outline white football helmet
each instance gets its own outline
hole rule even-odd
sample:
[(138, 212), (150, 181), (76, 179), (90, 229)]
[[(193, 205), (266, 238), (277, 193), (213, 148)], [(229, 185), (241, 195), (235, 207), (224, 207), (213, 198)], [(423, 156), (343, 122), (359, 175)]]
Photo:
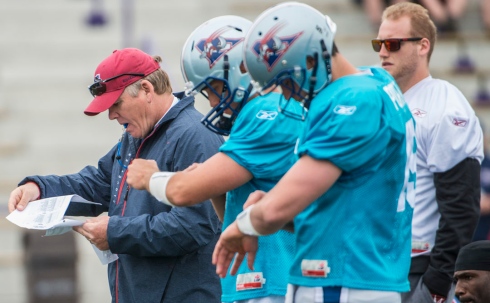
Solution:
[[(332, 53), (334, 37), (336, 32), (336, 26), (331, 19), (308, 5), (296, 2), (286, 2), (270, 8), (257, 17), (245, 38), (244, 57), (244, 63), (249, 73), (262, 89), (277, 85), (285, 85), (292, 90), (292, 95), (298, 97), (307, 109), (313, 97), (331, 82), (331, 72), (330, 57)], [(316, 64), (307, 67), (307, 56), (315, 59)], [(288, 110), (282, 107), (289, 102), (282, 102), (281, 108), (285, 114)], [(296, 84), (298, 89), (294, 89), (292, 81)]]
[[(214, 18), (204, 23), (194, 30), (187, 40), (183, 48), (181, 59), (181, 69), (188, 89), (187, 93), (203, 93), (204, 97), (209, 97), (202, 92), (205, 87), (209, 88), (220, 98), (220, 102), (202, 119), (202, 123), (211, 130), (222, 135), (229, 135), (230, 130), (240, 110), (254, 91), (249, 74), (241, 71), (240, 66), (243, 61), (242, 56), (243, 41), (246, 33), (253, 22), (241, 17), (228, 15)], [(210, 84), (215, 80), (223, 81), (224, 87), (222, 94), (215, 91)]]

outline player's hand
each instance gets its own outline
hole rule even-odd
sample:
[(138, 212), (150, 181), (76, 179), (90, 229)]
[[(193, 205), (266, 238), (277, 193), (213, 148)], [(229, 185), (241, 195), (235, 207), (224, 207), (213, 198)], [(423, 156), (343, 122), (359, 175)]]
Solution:
[(245, 209), (254, 204), (255, 204), (261, 200), (266, 194), (266, 192), (260, 190), (256, 190), (250, 194), (246, 202), (244, 203), (243, 208), (244, 209)]
[(258, 238), (256, 237), (244, 235), (238, 228), (236, 222), (234, 222), (222, 233), (216, 245), (213, 253), (212, 262), (216, 267), (216, 272), (221, 278), (225, 277), (229, 267), (234, 257), (235, 259), (230, 274), (235, 275), (245, 256), (247, 253), (247, 259), (248, 267), (253, 271), (253, 265), (258, 247)]
[(9, 213), (16, 209), (20, 211), (24, 210), (28, 203), (37, 199), (40, 197), (40, 190), (37, 184), (33, 182), (27, 182), (27, 183), (18, 187), (12, 191), (9, 198), (8, 205)]
[(73, 227), (73, 230), (77, 232), (86, 238), (90, 243), (95, 245), (99, 249), (102, 251), (109, 249), (107, 238), (107, 230), (110, 216), (102, 216), (100, 217), (92, 218), (87, 220), (83, 225)]
[(128, 167), (127, 180), (128, 185), (133, 188), (141, 190), (145, 190), (149, 191), (149, 181), (154, 172), (160, 172), (156, 161), (152, 160), (138, 159), (134, 159)]

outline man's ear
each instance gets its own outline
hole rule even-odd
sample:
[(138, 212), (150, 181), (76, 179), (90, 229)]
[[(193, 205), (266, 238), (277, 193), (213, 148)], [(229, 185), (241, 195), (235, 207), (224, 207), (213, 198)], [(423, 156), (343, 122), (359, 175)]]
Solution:
[(308, 70), (313, 68), (315, 66), (316, 62), (316, 60), (311, 56), (307, 56), (306, 61), (306, 66)]
[(151, 103), (153, 94), (154, 92), (154, 88), (152, 84), (147, 80), (142, 80), (141, 85), (141, 89), (143, 90), (146, 97), (146, 101), (149, 103)]
[(429, 53), (430, 49), (430, 41), (426, 38), (424, 38), (420, 41), (421, 49), (420, 53), (423, 55), (427, 55)]
[(152, 84), (147, 80), (142, 80), (141, 83), (141, 88), (144, 90), (145, 94), (151, 93), (154, 92), (154, 88)]

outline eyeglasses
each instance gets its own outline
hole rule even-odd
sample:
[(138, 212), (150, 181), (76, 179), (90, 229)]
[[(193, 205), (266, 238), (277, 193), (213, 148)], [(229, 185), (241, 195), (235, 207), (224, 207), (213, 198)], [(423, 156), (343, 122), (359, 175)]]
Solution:
[(410, 38), (402, 38), (380, 39), (374, 39), (370, 42), (372, 42), (372, 46), (375, 52), (379, 52), (380, 51), (383, 44), (384, 44), (387, 50), (387, 51), (392, 52), (397, 51), (399, 50), (401, 46), (401, 42), (410, 41), (419, 41), (423, 39), (424, 38), (418, 37), (414, 37)]
[(106, 87), (106, 83), (113, 80), (123, 76), (133, 76), (144, 77), (145, 75), (141, 73), (125, 73), (112, 77), (104, 80), (98, 81), (89, 86), (88, 88), (93, 97), (99, 96), (105, 93), (107, 89)]

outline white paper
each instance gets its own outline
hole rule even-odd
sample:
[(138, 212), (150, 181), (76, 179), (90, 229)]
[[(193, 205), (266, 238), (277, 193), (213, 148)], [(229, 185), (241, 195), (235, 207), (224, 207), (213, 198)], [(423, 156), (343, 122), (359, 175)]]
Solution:
[(11, 222), (21, 227), (29, 229), (46, 230), (46, 236), (59, 235), (71, 230), (73, 226), (77, 226), (81, 225), (86, 221), (82, 221), (70, 218), (66, 218), (64, 215), (70, 203), (81, 203), (102, 205), (99, 203), (91, 202), (77, 195), (68, 195), (64, 196), (53, 197), (29, 202), (24, 210), (22, 211), (15, 210), (6, 217)]
[(118, 259), (118, 255), (116, 254), (114, 254), (109, 250), (102, 251), (99, 249), (93, 244), (92, 245), (94, 250), (100, 261), (103, 265), (106, 265)]
[[(67, 195), (48, 198), (29, 202), (23, 211), (15, 210), (6, 217), (10, 221), (18, 226), (30, 229), (46, 230), (45, 236), (50, 236), (59, 235), (71, 231), (73, 226), (81, 226), (86, 220), (79, 220), (75, 218), (65, 216), (66, 211), (70, 203), (81, 203), (101, 205), (101, 203), (91, 202), (77, 195)], [(111, 252), (110, 250), (102, 251), (92, 244), (93, 248), (101, 263), (105, 265), (118, 259), (118, 255)]]

